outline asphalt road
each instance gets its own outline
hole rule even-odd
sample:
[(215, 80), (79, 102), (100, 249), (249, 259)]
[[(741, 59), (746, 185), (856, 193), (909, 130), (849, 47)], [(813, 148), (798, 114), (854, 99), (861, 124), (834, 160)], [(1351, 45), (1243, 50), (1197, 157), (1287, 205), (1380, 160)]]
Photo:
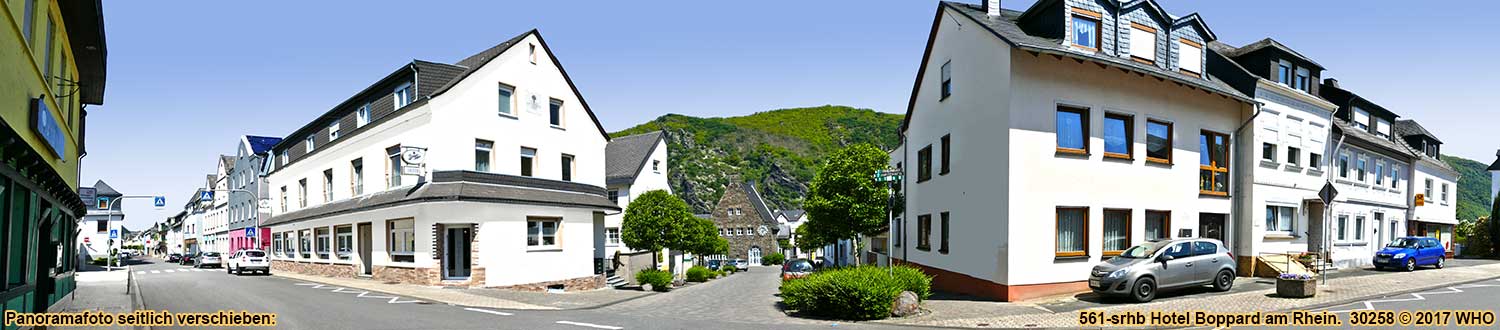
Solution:
[(576, 330), (599, 329), (613, 330), (622, 329), (886, 329), (894, 326), (794, 319), (783, 315), (775, 307), (776, 275), (774, 268), (758, 268), (751, 272), (599, 309), (552, 311), (482, 309), (431, 302), (419, 299), (353, 289), (319, 285), (275, 276), (255, 275), (235, 276), (222, 269), (198, 269), (166, 263), (160, 259), (142, 258), (133, 268), (146, 309), (185, 312), (241, 311), (277, 314), (277, 329), (565, 329)]
[[(1317, 309), (1312, 311), (1333, 313), (1344, 324), (1337, 329), (1372, 329), (1373, 327), (1351, 325), (1350, 313), (1364, 311), (1391, 311), (1395, 322), (1401, 322), (1398, 315), (1402, 312), (1476, 310), (1500, 313), (1500, 284), (1500, 277), (1486, 280), (1409, 293), (1396, 294)], [(1500, 327), (1500, 323), (1493, 323), (1480, 326), (1458, 327), (1457, 316), (1449, 316), (1443, 323), (1425, 324), (1419, 328), (1432, 329), (1493, 329)], [(1418, 327), (1413, 323), (1418, 321), (1414, 313), (1412, 319), (1399, 328)], [(1328, 327), (1292, 327), (1289, 329), (1331, 329)], [(1268, 329), (1268, 327), (1245, 327), (1249, 329)], [(1373, 328), (1387, 328), (1392, 326), (1384, 325)], [(1441, 319), (1431, 318), (1435, 321)], [(1278, 329), (1287, 327), (1274, 327)]]

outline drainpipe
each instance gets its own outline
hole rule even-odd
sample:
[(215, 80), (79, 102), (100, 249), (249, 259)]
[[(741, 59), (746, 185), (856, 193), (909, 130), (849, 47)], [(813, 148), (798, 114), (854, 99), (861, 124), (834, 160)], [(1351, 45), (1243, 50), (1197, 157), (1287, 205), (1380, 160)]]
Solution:
[[(1234, 194), (1231, 198), (1231, 221), (1237, 218), (1245, 208), (1240, 201), (1244, 201), (1244, 192), (1248, 190), (1247, 186), (1253, 185), (1253, 182), (1234, 184)], [(1233, 250), (1240, 252), (1243, 257), (1253, 258), (1255, 254), (1249, 253), (1250, 249), (1245, 246), (1253, 235), (1242, 233), (1239, 229), (1238, 222), (1233, 222), (1237, 225), (1230, 227), (1235, 229), (1235, 235), (1228, 237), (1234, 237)], [(1231, 134), (1230, 140), (1232, 145), (1237, 145), (1242, 135), (1240, 132), (1257, 118), (1262, 112), (1263, 102), (1253, 102), (1255, 112), (1235, 129)], [(1242, 164), (1238, 167), (1243, 170), (1235, 172), (1244, 174), (1246, 170), (1252, 171), (1256, 168), (1252, 165)], [(1245, 159), (1244, 163), (1253, 162), (1254, 157), (1240, 156)], [(1238, 179), (1231, 175), (1231, 182), (1233, 183)], [(1249, 150), (1253, 150), (1254, 145), (1245, 147)], [(1252, 218), (1245, 221), (1254, 221)], [(1243, 236), (1243, 239), (1235, 236)]]

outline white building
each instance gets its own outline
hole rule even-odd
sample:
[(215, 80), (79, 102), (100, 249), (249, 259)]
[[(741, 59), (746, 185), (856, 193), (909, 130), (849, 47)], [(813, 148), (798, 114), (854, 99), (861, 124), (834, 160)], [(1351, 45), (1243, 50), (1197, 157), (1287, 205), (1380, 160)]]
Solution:
[(590, 289), (604, 285), (595, 263), (596, 251), (603, 250), (605, 214), (621, 210), (605, 196), (605, 150), (609, 138), (539, 33), (534, 29), (453, 64), (416, 60), (399, 68), (291, 134), (274, 147), (268, 177), (273, 216), (263, 224), (270, 228), (275, 270), (348, 277), (369, 276), (377, 280), (440, 285), (503, 287), (538, 290), (547, 288)]
[(1398, 237), (1408, 232), (1405, 225), (1412, 195), (1411, 177), (1413, 154), (1394, 136), (1393, 127), (1398, 115), (1365, 98), (1339, 87), (1337, 80), (1327, 78), (1320, 88), (1322, 98), (1340, 106), (1333, 119), (1333, 134), (1329, 140), (1338, 148), (1331, 160), (1333, 183), (1339, 193), (1333, 204), (1328, 233), (1322, 236), (1330, 238), (1333, 263), (1339, 267), (1359, 267), (1372, 264), (1373, 255), (1393, 237)]
[[(1457, 213), (1457, 183), (1460, 177), (1458, 172), (1441, 159), (1441, 141), (1432, 133), (1413, 120), (1397, 120), (1395, 126), (1395, 132), (1406, 145), (1414, 160), (1411, 168), (1409, 186), (1408, 190), (1413, 194), (1410, 198), (1406, 235), (1435, 237), (1442, 242), (1450, 258), (1453, 254), (1454, 226), (1458, 224)], [(1422, 202), (1418, 205), (1416, 194), (1422, 195)]]
[(810, 258), (810, 251), (804, 251), (797, 247), (797, 236), (793, 233), (807, 221), (805, 210), (781, 210), (774, 212), (774, 218), (778, 224), (777, 236), (778, 240), (785, 240), (789, 249), (783, 248), (781, 252), (787, 260), (799, 258)]
[(209, 176), (208, 188), (214, 191), (212, 202), (208, 205), (204, 215), (203, 246), (203, 252), (216, 252), (227, 255), (229, 251), (229, 200), (230, 176), (234, 171), (235, 157), (226, 155), (221, 155), (216, 158), (216, 173)]
[[(623, 210), (634, 200), (648, 191), (661, 190), (672, 193), (668, 180), (668, 150), (664, 132), (658, 131), (611, 139), (606, 149), (606, 173), (607, 197)], [(623, 212), (614, 212), (605, 216), (604, 228), (597, 228), (605, 233), (605, 249), (597, 251), (595, 257), (605, 261), (606, 265), (612, 264), (614, 256), (617, 252), (633, 252), (620, 241)]]
[(991, 0), (982, 6), (943, 2), (938, 7), (903, 127), (906, 204), (900, 246), (910, 246), (903, 261), (935, 275), (933, 288), (1011, 301), (1088, 289), (1086, 280), (1093, 265), (1139, 242), (1170, 237), (1210, 237), (1236, 247), (1230, 193), (1245, 193), (1250, 185), (1240, 183), (1253, 172), (1248, 143), (1234, 143), (1255, 110), (1256, 101), (1206, 72), (1204, 45), (1217, 39), (1198, 15), (1172, 16), (1151, 0), (1121, 4), (1112, 1), (1042, 0), (1023, 12), (999, 9), (999, 1)]
[(120, 247), (121, 236), (111, 241), (109, 232), (114, 231), (123, 235), (123, 226), (125, 215), (122, 210), (123, 203), (115, 202), (113, 206), (108, 204), (123, 195), (101, 180), (92, 185), (96, 193), (96, 199), (87, 204), (86, 214), (80, 221), (76, 240), (79, 244), (77, 254), (81, 262), (87, 263), (92, 258), (107, 258), (112, 247)]

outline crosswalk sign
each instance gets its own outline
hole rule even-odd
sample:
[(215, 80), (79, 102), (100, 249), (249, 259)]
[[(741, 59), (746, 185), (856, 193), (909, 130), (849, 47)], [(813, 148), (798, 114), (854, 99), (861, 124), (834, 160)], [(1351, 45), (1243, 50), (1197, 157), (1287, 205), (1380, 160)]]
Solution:
[(109, 232), (109, 238), (112, 239), (118, 239), (118, 230), (116, 229), (111, 229)]
[(154, 202), (154, 206), (158, 208), (160, 208), (164, 207), (166, 203), (165, 198), (164, 196), (154, 196), (153, 200)]
[(201, 191), (199, 197), (199, 201), (202, 202), (212, 202), (214, 197), (213, 195), (213, 191)]

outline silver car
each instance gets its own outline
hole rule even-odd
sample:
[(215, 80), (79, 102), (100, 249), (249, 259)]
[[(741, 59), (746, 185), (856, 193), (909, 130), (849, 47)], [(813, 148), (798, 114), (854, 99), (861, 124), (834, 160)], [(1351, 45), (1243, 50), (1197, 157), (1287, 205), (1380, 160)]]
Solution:
[(1175, 239), (1148, 242), (1127, 249), (1120, 255), (1093, 266), (1087, 283), (1094, 292), (1109, 295), (1127, 295), (1139, 302), (1146, 302), (1154, 299), (1159, 290), (1206, 285), (1211, 285), (1219, 292), (1231, 290), (1236, 273), (1236, 263), (1232, 254), (1217, 239)]
[(221, 267), (222, 258), (220, 254), (216, 252), (205, 252), (197, 256), (197, 257), (194, 261), (193, 267), (197, 268), (212, 267)]

